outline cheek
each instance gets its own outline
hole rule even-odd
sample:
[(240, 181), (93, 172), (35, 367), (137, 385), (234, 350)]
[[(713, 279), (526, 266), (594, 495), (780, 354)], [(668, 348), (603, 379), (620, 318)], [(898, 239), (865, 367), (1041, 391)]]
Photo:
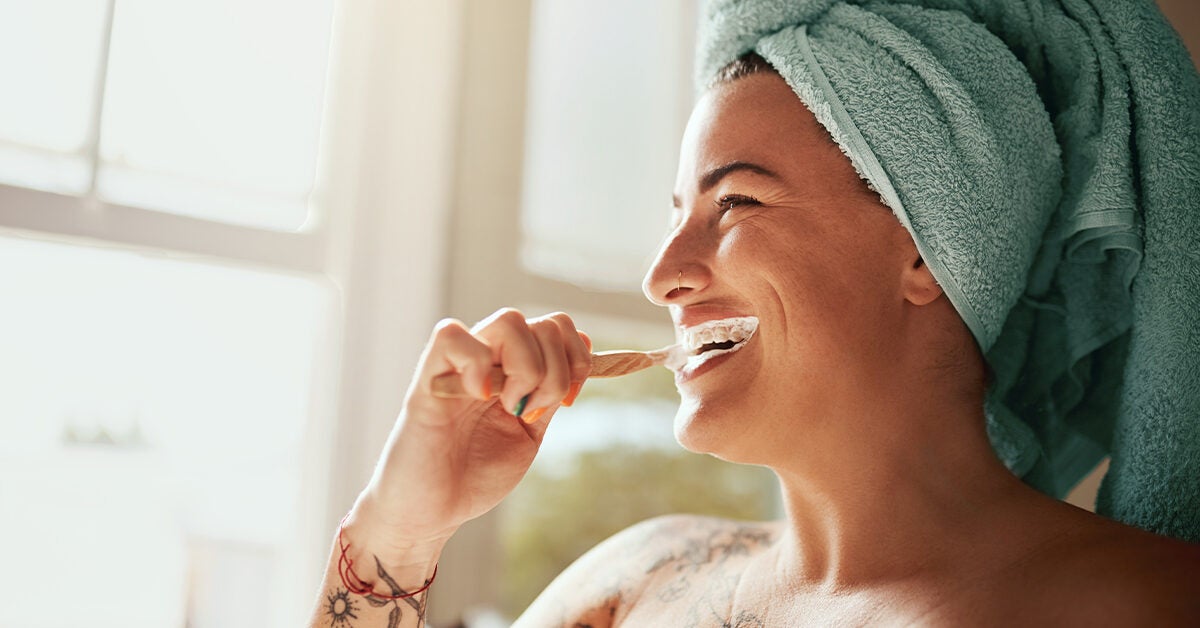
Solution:
[(722, 243), (720, 256), (731, 273), (729, 278), (739, 290), (751, 290), (754, 285), (764, 294), (746, 296), (760, 301), (758, 307), (769, 307), (767, 299), (776, 303), (790, 337), (806, 337), (805, 344), (816, 342), (842, 347), (873, 342), (870, 337), (882, 326), (880, 318), (888, 315), (889, 285), (878, 255), (871, 254), (869, 245), (849, 242), (835, 234), (796, 230), (766, 221), (746, 220), (728, 232)]
[(780, 301), (784, 303), (800, 301), (816, 303), (830, 296), (836, 297), (848, 288), (841, 261), (827, 249), (826, 239), (817, 233), (800, 233), (791, 225), (780, 225), (778, 221), (759, 220), (755, 217), (740, 222), (725, 235), (719, 252), (726, 265), (736, 276), (737, 285), (748, 287), (753, 285), (766, 286), (777, 294)]

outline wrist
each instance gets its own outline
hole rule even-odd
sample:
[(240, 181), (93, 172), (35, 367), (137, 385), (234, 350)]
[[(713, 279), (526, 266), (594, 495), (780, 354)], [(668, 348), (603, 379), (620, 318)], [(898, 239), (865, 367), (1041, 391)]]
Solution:
[(433, 578), (442, 550), (450, 535), (421, 539), (404, 537), (363, 510), (361, 500), (340, 523), (336, 540), (342, 559), (340, 570), (349, 574), (349, 569), (364, 584), (373, 585), (373, 592), (387, 596), (398, 585), (405, 593), (420, 588)]

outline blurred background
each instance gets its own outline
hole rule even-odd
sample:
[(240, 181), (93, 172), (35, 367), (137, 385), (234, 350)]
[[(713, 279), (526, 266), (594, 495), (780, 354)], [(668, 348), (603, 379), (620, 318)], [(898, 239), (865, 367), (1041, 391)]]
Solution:
[[(282, 627), (302, 625), (312, 609), (335, 527), (366, 481), (399, 409), (415, 361), (434, 322), (447, 315), (472, 322), (505, 305), (532, 315), (567, 310), (593, 337), (597, 348), (656, 348), (673, 340), (667, 316), (640, 296), (640, 280), (666, 227), (679, 140), (692, 100), (689, 76), (699, 0), (442, 0), (436, 3), (399, 0), (0, 0), (0, 413), (0, 526), (7, 566), (0, 574), (0, 627)], [(533, 470), (502, 507), (465, 527), (446, 550), (428, 609), (432, 625), (506, 626), (558, 572), (596, 542), (638, 520), (670, 511), (743, 518), (775, 517), (777, 505), (771, 474), (683, 452), (671, 436), (676, 398), (670, 375), (664, 369), (619, 380), (588, 382), (576, 406), (559, 412)], [(1200, 6), (1189, 0), (1160, 1), (1195, 54), (1200, 37)], [(1089, 481), (1071, 499), (1090, 506)]]

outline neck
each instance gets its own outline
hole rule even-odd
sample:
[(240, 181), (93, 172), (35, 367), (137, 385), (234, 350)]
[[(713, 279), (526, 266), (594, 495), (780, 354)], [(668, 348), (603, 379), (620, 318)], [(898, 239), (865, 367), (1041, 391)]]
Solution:
[(786, 466), (772, 466), (782, 485), (787, 524), (781, 543), (778, 567), (788, 582), (814, 584), (843, 589), (928, 576), (973, 563), (983, 550), (980, 541), (1005, 518), (1010, 518), (1036, 494), (1022, 484), (994, 457), (986, 436), (981, 398), (946, 401), (939, 407), (926, 402), (903, 405), (893, 401), (885, 406), (845, 408), (857, 416), (835, 413), (820, 422), (825, 426), (843, 426), (854, 433), (829, 434), (828, 443), (810, 442), (801, 456), (790, 455)]

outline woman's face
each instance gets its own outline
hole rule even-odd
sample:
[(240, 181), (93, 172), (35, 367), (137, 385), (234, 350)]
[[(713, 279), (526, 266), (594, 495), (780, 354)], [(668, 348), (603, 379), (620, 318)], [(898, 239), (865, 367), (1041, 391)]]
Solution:
[[(901, 344), (896, 340), (907, 312), (900, 274), (918, 260), (908, 233), (860, 178), (828, 134), (778, 75), (767, 71), (713, 87), (697, 104), (683, 138), (670, 232), (644, 282), (644, 291), (653, 302), (668, 306), (679, 337), (698, 343), (739, 340), (757, 320), (751, 339), (694, 357), (675, 377), (682, 400), (674, 431), (684, 447), (741, 462), (769, 464), (773, 452), (795, 456), (798, 436), (813, 444), (841, 430), (869, 429), (873, 426), (834, 425), (825, 417), (851, 415), (863, 396), (886, 392)], [(717, 326), (711, 337), (702, 332)]]

